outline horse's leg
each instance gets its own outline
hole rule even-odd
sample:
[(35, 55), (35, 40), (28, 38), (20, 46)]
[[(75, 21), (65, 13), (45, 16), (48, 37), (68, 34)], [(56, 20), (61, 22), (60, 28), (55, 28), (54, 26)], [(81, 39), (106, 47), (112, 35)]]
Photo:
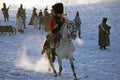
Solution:
[(23, 26), (24, 24), (24, 30), (26, 27), (26, 25), (24, 21)]
[(48, 58), (51, 66), (55, 75), (55, 77), (57, 77), (57, 73), (52, 62), (52, 60), (51, 53), (48, 53)]
[(61, 76), (62, 68), (62, 58), (61, 60), (59, 56), (58, 58), (58, 62), (59, 66), (59, 76)]
[(41, 24), (39, 22), (39, 31), (41, 28)]
[(73, 57), (69, 58), (69, 59), (71, 66), (73, 72), (74, 80), (77, 80), (77, 77), (75, 71), (73, 60)]

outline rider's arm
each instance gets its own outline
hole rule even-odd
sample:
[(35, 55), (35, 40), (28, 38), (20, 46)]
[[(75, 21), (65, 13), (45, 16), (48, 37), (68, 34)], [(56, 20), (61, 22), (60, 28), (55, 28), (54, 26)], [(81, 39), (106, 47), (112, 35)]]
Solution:
[(50, 30), (52, 31), (54, 27), (55, 22), (56, 21), (52, 18), (51, 18), (50, 23), (49, 27), (50, 25)]

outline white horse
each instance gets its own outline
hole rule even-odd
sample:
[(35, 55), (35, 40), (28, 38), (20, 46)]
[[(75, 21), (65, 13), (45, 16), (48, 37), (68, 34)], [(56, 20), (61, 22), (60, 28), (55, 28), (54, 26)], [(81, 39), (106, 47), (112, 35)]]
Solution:
[[(73, 60), (73, 53), (75, 49), (73, 44), (72, 41), (73, 40), (77, 39), (76, 38), (76, 34), (77, 36), (76, 31), (76, 27), (73, 21), (67, 21), (66, 24), (65, 22), (61, 28), (60, 32), (61, 36), (60, 40), (56, 45), (55, 51), (58, 58), (59, 70), (58, 74), (60, 77), (62, 70), (62, 59), (66, 58), (67, 59), (70, 61), (71, 67), (73, 72), (74, 80), (78, 80), (77, 79), (74, 67)], [(47, 57), (52, 68), (54, 73), (55, 77), (57, 77), (57, 73), (52, 62), (52, 56), (51, 58), (52, 54), (51, 56), (51, 51), (48, 47), (48, 49), (46, 49), (44, 54), (45, 58)]]

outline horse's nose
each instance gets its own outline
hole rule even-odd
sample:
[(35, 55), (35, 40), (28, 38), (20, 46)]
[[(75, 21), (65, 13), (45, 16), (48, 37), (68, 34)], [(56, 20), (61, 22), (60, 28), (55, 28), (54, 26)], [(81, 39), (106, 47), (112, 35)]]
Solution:
[(77, 35), (75, 34), (73, 34), (73, 39), (76, 39)]

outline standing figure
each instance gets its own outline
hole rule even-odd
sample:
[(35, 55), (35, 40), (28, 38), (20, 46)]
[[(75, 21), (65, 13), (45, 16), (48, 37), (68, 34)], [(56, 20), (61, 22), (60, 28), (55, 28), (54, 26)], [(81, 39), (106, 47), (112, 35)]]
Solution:
[(21, 34), (24, 33), (25, 25), (26, 14), (25, 13), (25, 9), (23, 9), (23, 5), (21, 3), (20, 6), (18, 9), (18, 11), (16, 17), (17, 21), (16, 19), (16, 23), (17, 27), (16, 25), (18, 32), (20, 32)]
[(44, 19), (42, 10), (40, 10), (38, 17), (39, 15), (39, 29), (41, 29), (41, 25), (42, 27), (44, 23)]
[(34, 8), (33, 11), (33, 18), (34, 16), (33, 20), (33, 24), (34, 28), (38, 28), (39, 27), (39, 23), (38, 14), (37, 16), (36, 8)]
[(22, 34), (24, 32), (23, 21), (24, 23), (23, 15), (20, 10), (19, 8), (16, 16), (16, 27), (18, 32)]
[(79, 12), (77, 11), (75, 18), (75, 22), (76, 28), (78, 32), (78, 37), (81, 38), (81, 21), (79, 16)]
[(43, 16), (43, 14), (42, 10), (40, 10), (39, 15), (39, 17)]
[(7, 8), (6, 9), (6, 5), (7, 4), (3, 3), (3, 8), (1, 9), (4, 16), (4, 21), (9, 21), (9, 15), (8, 11), (10, 6)]
[(35, 27), (33, 28), (38, 28), (39, 21), (38, 18), (37, 14), (36, 9), (34, 6), (33, 9), (32, 15), (30, 20), (29, 25), (33, 25)]
[(51, 18), (50, 14), (48, 13), (48, 9), (46, 5), (46, 8), (44, 10), (44, 18), (45, 28), (45, 32), (49, 33), (50, 31), (49, 23)]
[(108, 18), (103, 18), (102, 23), (99, 25), (98, 30), (99, 28), (99, 35), (98, 39), (99, 37), (98, 42), (101, 50), (105, 49), (107, 48), (105, 47), (110, 45), (110, 38), (109, 40), (110, 31), (111, 27), (107, 24), (106, 25), (107, 19)]
[(26, 11), (25, 10), (27, 9), (23, 9), (23, 5), (21, 4), (19, 9), (18, 7), (18, 10), (22, 16), (23, 18), (23, 25), (25, 29), (26, 27), (25, 23), (26, 21)]

